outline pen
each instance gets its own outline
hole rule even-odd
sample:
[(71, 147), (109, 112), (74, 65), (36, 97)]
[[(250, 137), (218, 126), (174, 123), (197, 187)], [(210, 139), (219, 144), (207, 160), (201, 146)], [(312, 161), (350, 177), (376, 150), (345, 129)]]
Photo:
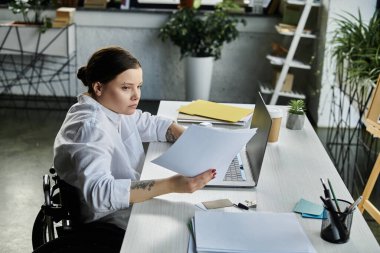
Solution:
[(335, 193), (333, 189), (332, 185), (329, 179), (327, 179), (330, 189), (331, 193), (332, 193), (333, 199), (335, 203), (336, 207), (339, 213), (340, 212), (341, 212), (337, 199), (335, 195)]
[(330, 192), (327, 188), (322, 178), (319, 179), (321, 180), (324, 190), (325, 198), (330, 198)]
[(234, 204), (235, 207), (246, 210), (249, 210), (249, 207), (241, 203), (238, 203), (238, 205)]
[(352, 204), (347, 208), (346, 208), (345, 212), (349, 213), (352, 212), (361, 201), (362, 200), (362, 196), (358, 196), (360, 197)]

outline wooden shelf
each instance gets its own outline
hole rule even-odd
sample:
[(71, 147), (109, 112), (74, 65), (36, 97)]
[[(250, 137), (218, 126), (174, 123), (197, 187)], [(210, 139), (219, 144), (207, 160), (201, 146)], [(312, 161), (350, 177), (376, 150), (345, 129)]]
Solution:
[[(281, 25), (276, 25), (275, 27), (278, 33), (282, 35), (289, 36), (293, 36), (295, 35), (295, 31), (290, 30), (292, 29), (287, 29), (283, 27), (279, 26)], [(317, 37), (316, 35), (311, 33), (305, 32), (304, 32), (299, 35), (304, 38), (316, 39)]]
[[(306, 5), (307, 0), (287, 0), (286, 2), (289, 4), (296, 5)], [(311, 6), (316, 7), (317, 7), (321, 6), (321, 2), (319, 1), (313, 1), (311, 5)]]
[[(296, 91), (291, 91), (287, 92), (284, 91), (280, 91), (279, 94), (279, 96), (287, 97), (292, 98), (301, 99), (305, 99), (306, 97), (305, 95)], [(260, 82), (260, 92), (263, 94), (267, 94), (272, 95), (274, 92), (274, 88), (269, 86), (270, 85), (266, 84)]]
[[(274, 56), (268, 55), (267, 54), (267, 58), (273, 66), (274, 65), (279, 66), (283, 66), (286, 60), (285, 58), (281, 57)], [(300, 61), (296, 60), (291, 60), (289, 63), (289, 67), (303, 69), (311, 69), (311, 66), (304, 63)]]
[(285, 79), (290, 68), (307, 69), (311, 69), (311, 66), (300, 61), (294, 59), (295, 53), (298, 47), (301, 38), (311, 38), (315, 39), (316, 35), (311, 33), (311, 30), (305, 29), (305, 25), (309, 16), (312, 6), (321, 6), (320, 0), (286, 0), (286, 4), (297, 5), (303, 5), (302, 13), (298, 22), (297, 26), (293, 26), (285, 24), (279, 24), (275, 26), (278, 33), (284, 35), (289, 36), (293, 36), (289, 49), (287, 53), (286, 57), (279, 57), (267, 55), (267, 57), (272, 65), (282, 66), (282, 68), (274, 89), (265, 87), (265, 86), (259, 88), (262, 89), (263, 93), (272, 94), (270, 104), (276, 104), (279, 96), (283, 96), (295, 98), (306, 99), (305, 95), (294, 91), (290, 92), (286, 92), (282, 91), (283, 89)]

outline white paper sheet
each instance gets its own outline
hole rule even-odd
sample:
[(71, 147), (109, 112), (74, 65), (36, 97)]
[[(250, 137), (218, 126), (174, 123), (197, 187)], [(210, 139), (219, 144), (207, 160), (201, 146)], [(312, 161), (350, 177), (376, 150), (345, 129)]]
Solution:
[(249, 212), (245, 213), (217, 212), (207, 211), (209, 212), (200, 211), (196, 211), (194, 220), (196, 247), (198, 252), (269, 252), (296, 253), (315, 253), (315, 250), (297, 219), (294, 213)]
[(217, 175), (215, 180), (223, 180), (225, 174), (230, 164), (234, 157), (254, 135), (256, 133), (256, 129), (239, 129), (235, 130), (227, 129), (204, 127), (196, 125), (191, 125), (173, 145), (162, 155), (151, 162), (183, 175), (193, 177), (211, 168), (215, 168), (217, 171)]

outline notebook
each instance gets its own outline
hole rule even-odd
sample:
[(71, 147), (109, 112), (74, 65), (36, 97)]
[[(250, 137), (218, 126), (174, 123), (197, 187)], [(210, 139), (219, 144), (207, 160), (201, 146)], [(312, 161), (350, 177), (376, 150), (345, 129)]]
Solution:
[[(269, 135), (272, 122), (271, 117), (260, 93), (258, 92), (253, 116), (251, 126), (251, 128), (257, 128), (257, 132), (246, 145), (244, 149), (233, 160), (223, 180), (212, 180), (205, 186), (212, 187), (253, 187), (257, 186), (261, 170)], [(231, 175), (235, 173), (235, 176)]]

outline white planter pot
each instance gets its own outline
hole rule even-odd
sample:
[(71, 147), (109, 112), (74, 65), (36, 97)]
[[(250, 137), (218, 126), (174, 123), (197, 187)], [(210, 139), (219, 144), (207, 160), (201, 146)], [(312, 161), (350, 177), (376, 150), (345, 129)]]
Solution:
[(0, 44), (1, 42), (0, 54), (7, 54), (18, 55), (22, 54), (27, 55), (33, 55), (36, 53), (40, 53), (44, 55), (66, 57), (72, 54), (77, 49), (75, 44), (76, 38), (75, 25), (71, 25), (66, 28), (53, 28), (47, 29), (45, 33), (40, 33), (38, 26), (30, 25), (24, 25), (20, 26), (12, 25), (7, 26), (0, 26)]
[(186, 99), (191, 101), (192, 100), (201, 99), (205, 100), (209, 100), (209, 96), (210, 92), (212, 76), (213, 71), (214, 57), (185, 57), (185, 71), (186, 93)]

